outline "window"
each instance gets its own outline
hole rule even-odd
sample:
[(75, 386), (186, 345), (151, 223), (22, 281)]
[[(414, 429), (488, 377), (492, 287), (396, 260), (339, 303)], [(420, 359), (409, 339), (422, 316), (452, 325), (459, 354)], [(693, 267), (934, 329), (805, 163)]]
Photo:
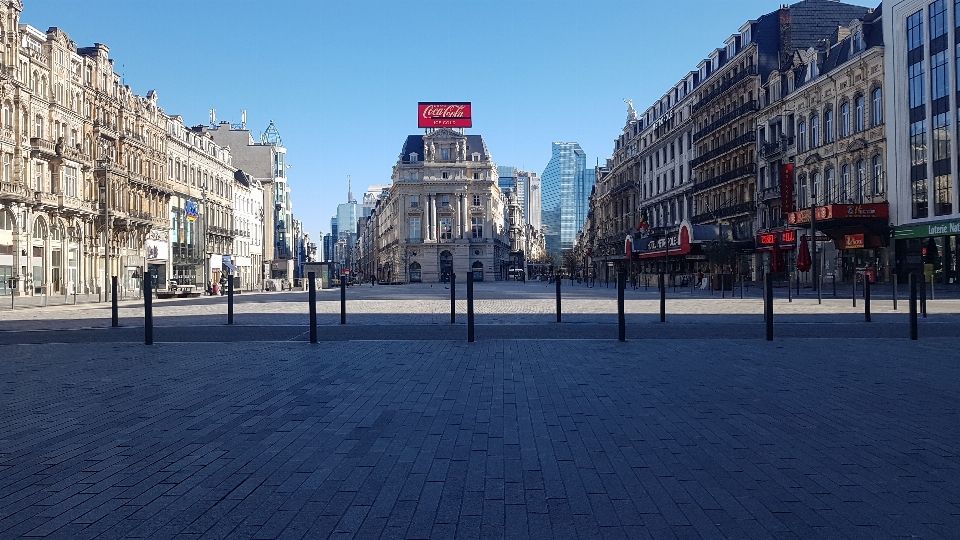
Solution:
[(873, 195), (879, 195), (883, 193), (883, 165), (881, 155), (877, 155), (872, 158), (873, 178)]
[[(876, 88), (872, 94), (872, 122), (875, 127), (883, 123), (882, 92), (881, 88)], [(959, 72), (957, 76), (960, 76)]]
[(42, 117), (38, 115), (35, 119), (35, 138), (43, 138), (43, 121)]
[(833, 142), (834, 138), (834, 120), (833, 111), (828, 109), (824, 114), (824, 139), (825, 143), (829, 143)]
[(446, 172), (442, 172), (441, 175), (442, 179), (447, 179), (448, 177), (448, 173)]
[(411, 201), (410, 205), (413, 209), (419, 207), (419, 195), (411, 195), (411, 197), (410, 201)]
[(478, 172), (474, 172), (473, 175), (473, 179), (475, 180), (479, 180), (480, 178), (480, 173)]
[(480, 206), (481, 204), (481, 200), (480, 195), (474, 193), (473, 198), (473, 206)]
[(421, 240), (421, 231), (420, 226), (421, 218), (417, 217), (410, 217), (409, 220), (409, 238), (412, 240)]
[(448, 195), (442, 195), (441, 198), (441, 207), (449, 207), (450, 205), (450, 196)]
[(445, 148), (441, 149), (441, 160), (442, 160), (446, 161), (450, 159), (450, 151), (448, 148)]
[(815, 115), (811, 118), (810, 122), (811, 126), (810, 144), (811, 148), (817, 148), (820, 144), (820, 136), (819, 121), (819, 117)]
[(820, 173), (813, 173), (813, 192), (812, 196), (816, 201), (818, 205), (823, 205), (822, 177)]
[(440, 240), (447, 240), (452, 239), (452, 217), (439, 217), (439, 224)]
[(824, 199), (827, 204), (837, 202), (838, 191), (837, 190), (835, 169), (831, 168), (826, 169), (826, 181)]
[(809, 203), (808, 190), (807, 182), (806, 178), (801, 176), (796, 181), (796, 189), (795, 189), (797, 200), (797, 208), (806, 208)]
[(472, 238), (477, 239), (483, 238), (483, 217), (471, 217), (471, 230)]
[(70, 166), (64, 166), (65, 195), (69, 197), (77, 197), (77, 168)]
[(13, 222), (13, 218), (11, 213), (5, 210), (0, 210), (0, 230), (5, 230), (12, 231), (14, 223)]
[(856, 165), (856, 181), (855, 202), (859, 203), (863, 203), (864, 201), (866, 186), (866, 177), (865, 164), (864, 160), (859, 160)]
[(850, 117), (850, 106), (848, 102), (844, 102), (840, 107), (839, 132), (839, 137), (845, 137), (849, 135)]
[(12, 156), (9, 154), (5, 153), (3, 154), (2, 173), (2, 178), (3, 182), (11, 182), (12, 174), (12, 166), (11, 162)]
[(850, 195), (850, 165), (843, 165), (841, 168), (841, 175), (839, 188), (840, 192), (837, 201), (842, 204), (852, 202)]
[(855, 101), (855, 132), (862, 132), (865, 128), (865, 101), (863, 96), (858, 96)]
[(931, 55), (930, 61), (931, 81), (931, 100), (936, 100), (947, 96), (949, 91), (948, 68), (948, 56), (946, 51), (941, 51)]
[(802, 152), (806, 151), (807, 143), (806, 123), (803, 121), (799, 121), (797, 130), (798, 134), (798, 151)]

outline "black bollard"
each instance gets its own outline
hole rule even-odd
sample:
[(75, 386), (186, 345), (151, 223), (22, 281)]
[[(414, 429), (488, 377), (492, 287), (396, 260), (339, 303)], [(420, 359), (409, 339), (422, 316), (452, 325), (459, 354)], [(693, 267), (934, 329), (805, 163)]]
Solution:
[(556, 287), (556, 315), (557, 323), (560, 323), (562, 321), (561, 310), (561, 287), (560, 278), (555, 279)]
[(927, 286), (926, 281), (926, 274), (920, 274), (921, 281), (918, 285), (920, 296), (920, 312), (923, 318), (927, 318), (926, 294), (926, 290)]
[(626, 279), (624, 272), (618, 272), (618, 334), (620, 343), (625, 341), (625, 323), (624, 302), (624, 298)]
[(450, 286), (451, 294), (450, 298), (451, 306), (450, 308), (451, 312), (451, 324), (454, 324), (456, 321), (456, 306), (455, 283), (455, 274), (451, 272), (450, 277)]
[(473, 343), (475, 340), (474, 326), (473, 289), (473, 272), (468, 270), (467, 275), (467, 316), (468, 338), (468, 343)]
[(870, 283), (869, 276), (865, 275), (864, 278), (864, 300), (865, 318), (865, 322), (871, 322), (870, 290), (871, 288)]
[(152, 305), (152, 278), (148, 271), (144, 275), (144, 280), (143, 284), (144, 290), (144, 319), (145, 341), (146, 345), (153, 345)]
[(832, 275), (832, 279), (833, 295), (836, 299), (837, 294), (836, 289), (836, 272), (835, 271)]
[(764, 295), (765, 311), (766, 341), (773, 341), (773, 288), (772, 273), (765, 273), (764, 282)]
[(112, 319), (112, 327), (119, 327), (118, 316), (118, 276), (112, 276), (111, 283), (112, 295), (111, 299)]
[(896, 310), (898, 309), (897, 304), (898, 299), (897, 296), (897, 274), (893, 272), (892, 276), (892, 280), (893, 288), (892, 286), (893, 309)]
[(231, 274), (228, 278), (227, 293), (228, 291), (228, 319), (227, 324), (230, 325), (234, 324), (234, 279)]
[(341, 313), (340, 324), (342, 325), (346, 324), (346, 276), (341, 274), (340, 287), (340, 303)]
[(660, 322), (665, 322), (665, 289), (664, 274), (660, 273), (659, 276), (658, 281), (660, 301)]
[(914, 273), (909, 273), (909, 287), (910, 291), (909, 296), (909, 306), (910, 340), (918, 340), (917, 315), (917, 286)]
[(309, 282), (308, 287), (309, 317), (310, 331), (310, 343), (318, 343), (317, 330), (316, 294), (315, 272), (309, 272), (308, 275)]
[(857, 278), (856, 273), (854, 276), (852, 287), (852, 306), (855, 307), (857, 306), (856, 290)]

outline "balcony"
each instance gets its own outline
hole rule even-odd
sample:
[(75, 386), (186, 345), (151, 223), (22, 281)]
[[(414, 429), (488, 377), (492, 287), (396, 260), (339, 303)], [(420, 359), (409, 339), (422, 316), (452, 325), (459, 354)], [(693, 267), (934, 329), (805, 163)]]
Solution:
[(695, 184), (693, 190), (696, 193), (722, 184), (731, 181), (744, 177), (756, 174), (756, 163), (750, 163), (728, 172)]
[(34, 192), (35, 201), (40, 204), (49, 206), (59, 208), (60, 204), (59, 196), (55, 194), (39, 192)]
[(755, 213), (757, 208), (757, 204), (754, 200), (746, 202), (722, 207), (716, 210), (707, 212), (694, 216), (693, 222), (697, 224), (708, 223), (717, 220), (731, 217), (742, 214)]
[(719, 96), (744, 79), (749, 76), (757, 74), (757, 69), (755, 65), (742, 70), (722, 83), (713, 90), (709, 92), (696, 104), (692, 108), (692, 113), (695, 114), (715, 98)]
[(722, 145), (699, 156), (691, 161), (691, 167), (696, 167), (711, 160), (737, 148), (746, 144), (751, 144), (756, 142), (756, 131), (749, 131)]
[(30, 191), (20, 183), (8, 182), (0, 182), (0, 198), (26, 199), (30, 197)]
[(761, 202), (766, 202), (772, 200), (779, 199), (780, 195), (780, 186), (779, 185), (772, 187), (763, 189), (758, 191), (758, 200)]
[(762, 144), (760, 147), (760, 156), (767, 159), (771, 159), (776, 157), (784, 151), (794, 146), (795, 140), (793, 136), (781, 136), (778, 140), (768, 143)]
[(55, 143), (41, 138), (34, 137), (30, 139), (31, 157), (39, 157), (45, 159), (54, 159), (58, 156)]
[(759, 110), (759, 105), (757, 100), (747, 102), (733, 110), (725, 114), (693, 135), (693, 140), (697, 141), (717, 130), (725, 126), (747, 113)]
[(109, 124), (100, 120), (94, 122), (95, 130), (99, 132), (99, 134), (111, 139), (116, 140), (118, 137), (117, 125), (113, 124)]

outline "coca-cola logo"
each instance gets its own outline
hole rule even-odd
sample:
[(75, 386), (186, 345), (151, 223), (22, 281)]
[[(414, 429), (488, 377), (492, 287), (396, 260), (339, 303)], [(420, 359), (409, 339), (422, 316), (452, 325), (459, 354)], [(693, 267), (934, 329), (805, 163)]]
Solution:
[(429, 105), (424, 107), (422, 115), (425, 119), (436, 118), (464, 118), (467, 107), (467, 105)]

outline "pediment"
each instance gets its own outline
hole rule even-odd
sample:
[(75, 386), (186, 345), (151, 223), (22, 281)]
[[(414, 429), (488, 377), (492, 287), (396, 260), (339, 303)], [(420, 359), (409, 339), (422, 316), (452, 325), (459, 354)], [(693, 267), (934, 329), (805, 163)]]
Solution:
[(465, 136), (452, 129), (448, 128), (438, 128), (423, 137), (426, 139), (461, 139), (465, 138)]
[(863, 149), (867, 147), (867, 142), (864, 138), (860, 138), (852, 141), (847, 145), (846, 151), (849, 152)]
[(813, 153), (804, 160), (804, 165), (809, 165), (819, 163), (823, 158), (817, 153)]

